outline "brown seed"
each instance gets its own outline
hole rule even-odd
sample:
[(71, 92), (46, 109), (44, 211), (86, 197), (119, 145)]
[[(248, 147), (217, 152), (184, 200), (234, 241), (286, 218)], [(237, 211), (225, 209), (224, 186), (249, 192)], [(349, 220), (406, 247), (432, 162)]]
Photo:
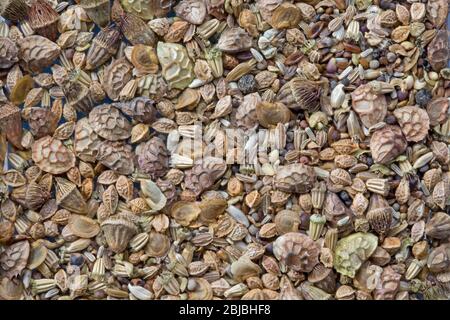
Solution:
[(370, 148), (373, 158), (375, 162), (384, 164), (389, 162), (395, 159), (399, 155), (403, 153), (406, 149), (407, 143), (399, 127), (391, 125), (387, 125), (382, 128), (374, 132), (371, 138), (370, 143)]
[(430, 120), (426, 111), (416, 106), (408, 106), (406, 107), (398, 108), (393, 112), (398, 121), (406, 138), (407, 141), (417, 142), (424, 139), (427, 135), (430, 127)]
[(309, 237), (299, 233), (287, 233), (277, 238), (273, 245), (274, 255), (282, 262), (293, 270), (303, 272), (310, 272), (318, 262), (319, 248), (316, 243), (312, 241)]
[(300, 9), (296, 6), (292, 4), (288, 3), (283, 3), (275, 9), (272, 14), (272, 19), (271, 17), (270, 23), (274, 29), (288, 29), (297, 27), (301, 19), (301, 13)]
[(31, 27), (38, 34), (53, 41), (57, 39), (58, 30), (57, 26), (59, 18), (58, 14), (46, 0), (34, 0), (28, 12), (28, 19)]

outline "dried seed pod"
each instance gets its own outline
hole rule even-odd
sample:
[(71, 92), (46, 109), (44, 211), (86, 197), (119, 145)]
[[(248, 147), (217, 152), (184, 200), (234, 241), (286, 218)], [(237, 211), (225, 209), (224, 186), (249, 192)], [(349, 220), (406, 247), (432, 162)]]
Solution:
[(7, 247), (4, 252), (0, 255), (0, 266), (3, 270), (2, 274), (10, 279), (17, 277), (27, 265), (28, 258), (30, 253), (30, 247), (29, 242), (26, 240), (24, 241), (17, 242)]
[(245, 9), (240, 12), (238, 21), (240, 26), (246, 30), (252, 37), (257, 37), (259, 34), (259, 32), (256, 26), (257, 26), (257, 20), (256, 16), (252, 11), (248, 9)]
[(93, 22), (102, 28), (107, 27), (110, 21), (111, 11), (110, 0), (80, 0), (80, 6), (84, 9), (86, 13)]
[(22, 141), (22, 131), (23, 133), (22, 125), (21, 110), (15, 106), (11, 104), (7, 103), (0, 107), (0, 128), (6, 135), (6, 139), (13, 145), (20, 150), (24, 149), (23, 148), (21, 143)]
[(186, 189), (193, 191), (196, 196), (200, 195), (203, 191), (207, 190), (213, 186), (216, 180), (220, 178), (225, 172), (227, 168), (225, 162), (221, 159), (216, 158), (212, 157), (205, 157), (200, 163), (196, 163), (191, 169), (185, 172), (185, 185)]
[(27, 16), (29, 7), (28, 6), (26, 1), (24, 0), (4, 0), (0, 5), (0, 15), (6, 19), (14, 21), (19, 21), (24, 20)]
[(431, 1), (427, 1), (426, 6), (427, 17), (433, 24), (436, 28), (441, 28), (441, 27), (445, 22), (447, 18), (448, 14), (448, 3), (444, 0), (429, 0)]
[(154, 122), (156, 118), (156, 109), (154, 105), (155, 103), (154, 101), (148, 98), (144, 97), (137, 97), (132, 100), (128, 102), (124, 103), (116, 103), (113, 105), (122, 111), (126, 115), (132, 118), (136, 121), (141, 123), (150, 124)]
[(352, 107), (360, 118), (362, 123), (368, 128), (372, 127), (379, 122), (383, 121), (387, 113), (387, 103), (385, 95), (376, 93), (371, 85), (368, 84), (360, 86), (351, 94), (352, 98)]
[(68, 180), (64, 179), (65, 178), (55, 177), (56, 185), (56, 200), (58, 205), (63, 208), (72, 212), (84, 215), (87, 213), (87, 205), (84, 199), (78, 189), (76, 185)]
[(275, 222), (275, 226), (278, 234), (280, 235), (285, 234), (291, 232), (297, 232), (301, 223), (300, 216), (299, 214), (291, 210), (281, 210), (276, 214), (274, 222)]
[(29, 183), (29, 184), (13, 189), (11, 193), (11, 199), (16, 202), (22, 206), (31, 210), (37, 210), (50, 198), (50, 194), (47, 189), (34, 182)]
[(432, 99), (427, 105), (426, 110), (428, 114), (429, 118), (429, 122), (431, 126), (435, 126), (439, 124), (442, 124), (447, 118), (447, 112), (449, 108), (449, 103), (448, 98), (444, 97), (439, 97)]
[(74, 140), (74, 150), (77, 156), (84, 161), (89, 162), (95, 162), (99, 146), (101, 142), (99, 137), (92, 128), (89, 124), (88, 118), (81, 118), (77, 123), (75, 127)]
[(314, 112), (319, 108), (320, 104), (320, 98), (322, 94), (322, 87), (318, 83), (311, 81), (307, 80), (303, 80), (299, 78), (294, 78), (281, 87), (277, 95), (276, 100), (284, 104), (289, 108), (295, 110), (306, 110), (310, 112)]
[(3, 69), (7, 69), (13, 66), (19, 60), (18, 57), (18, 48), (15, 42), (10, 39), (11, 38), (5, 37), (0, 37), (0, 68)]
[(436, 212), (430, 220), (426, 225), (426, 229), (425, 230), (427, 235), (433, 238), (440, 239), (444, 239), (448, 237), (450, 233), (450, 219), (449, 215), (443, 212)]
[(55, 43), (44, 37), (37, 35), (31, 35), (19, 40), (18, 39), (19, 53), (20, 58), (24, 61), (29, 69), (33, 72), (39, 72), (43, 69), (52, 65), (54, 61), (59, 57), (60, 53), (60, 48)]
[(417, 142), (424, 139), (427, 136), (430, 125), (430, 120), (426, 111), (416, 106), (405, 106), (407, 107), (398, 108), (394, 110), (394, 114), (398, 121), (404, 135), (407, 141)]
[(204, 2), (199, 0), (187, 0), (180, 3), (174, 7), (174, 10), (177, 15), (178, 16), (192, 24), (197, 25), (202, 24), (206, 16), (206, 6)]
[(374, 161), (377, 163), (385, 164), (395, 159), (399, 155), (403, 153), (406, 149), (407, 143), (399, 127), (391, 125), (387, 125), (382, 128), (374, 132), (371, 138), (370, 143), (370, 148)]
[(387, 11), (383, 11), (380, 15), (380, 22), (381, 26), (388, 28), (394, 28), (397, 23), (398, 22), (396, 14), (393, 10), (385, 10)]
[(400, 182), (395, 192), (395, 197), (396, 199), (399, 204), (406, 204), (410, 197), (410, 187), (408, 179), (403, 178)]
[(125, 37), (130, 43), (134, 45), (141, 44), (152, 46), (154, 46), (156, 42), (156, 37), (154, 33), (151, 29), (142, 19), (135, 15), (131, 13), (125, 13), (120, 16), (120, 27)]
[(196, 220), (200, 214), (201, 210), (198, 204), (192, 202), (178, 201), (172, 205), (171, 210), (171, 215), (180, 225), (185, 226), (189, 226), (192, 222)]
[(45, 0), (34, 0), (31, 5), (28, 11), (28, 21), (32, 29), (38, 34), (55, 42), (58, 34), (58, 28), (57, 28), (59, 17), (58, 13), (54, 10), (52, 6)]
[(339, 226), (341, 220), (352, 219), (352, 215), (350, 210), (346, 207), (339, 197), (333, 192), (327, 191), (325, 201), (324, 201), (322, 213), (324, 214), (327, 220), (333, 228), (339, 227), (339, 231), (342, 232), (346, 231), (351, 224), (346, 224), (343, 226)]
[(59, 120), (56, 114), (55, 114), (48, 108), (33, 107), (29, 109), (28, 119), (28, 123), (30, 127), (30, 131), (37, 140), (45, 136), (53, 134), (57, 127)]
[(343, 169), (337, 168), (330, 172), (330, 174), (329, 178), (332, 183), (345, 186), (348, 186), (352, 184), (352, 179), (350, 173)]
[(65, 83), (63, 87), (64, 96), (65, 96), (68, 102), (67, 107), (78, 111), (86, 113), (92, 110), (95, 104), (93, 97), (89, 88), (85, 85), (77, 81), (70, 81)]
[(374, 253), (378, 243), (378, 238), (372, 234), (358, 232), (341, 239), (337, 243), (335, 250), (334, 261), (334, 267), (338, 272), (351, 278), (355, 277), (356, 273), (364, 262)]
[(223, 199), (207, 199), (200, 202), (199, 206), (201, 210), (199, 215), (198, 220), (204, 224), (208, 225), (216, 222), (217, 217), (223, 214), (228, 206), (228, 203)]
[(75, 214), (72, 214), (68, 221), (68, 225), (71, 231), (77, 236), (83, 238), (92, 238), (96, 236), (100, 231), (100, 227), (96, 221), (88, 217)]
[(228, 53), (235, 53), (244, 51), (249, 50), (252, 46), (252, 39), (250, 35), (242, 28), (237, 27), (235, 28), (227, 29), (221, 33), (221, 35), (218, 41), (217, 46), (221, 51)]
[(253, 127), (258, 123), (256, 111), (256, 107), (261, 101), (261, 96), (257, 93), (252, 93), (244, 96), (243, 101), (238, 107), (236, 113), (236, 119), (240, 127), (248, 128), (249, 129)]
[(447, 271), (450, 265), (450, 246), (447, 242), (447, 244), (443, 244), (433, 249), (430, 253), (427, 260), (427, 265), (431, 272), (436, 273)]
[(160, 233), (154, 232), (150, 232), (149, 238), (147, 243), (145, 247), (145, 253), (152, 257), (160, 258), (166, 256), (169, 250), (171, 245), (170, 240), (166, 235)]
[(133, 236), (139, 231), (134, 223), (134, 222), (125, 216), (119, 215), (114, 216), (110, 217), (101, 223), (101, 227), (108, 245), (114, 253), (120, 253), (124, 251), (128, 245)]
[(130, 63), (124, 58), (120, 58), (112, 62), (109, 66), (105, 68), (103, 78), (102, 86), (109, 98), (113, 100), (117, 100), (121, 91), (125, 86), (132, 78), (132, 67)]
[(103, 104), (96, 107), (89, 113), (89, 124), (97, 134), (101, 137), (110, 141), (115, 141), (127, 139), (130, 137), (131, 131), (131, 125), (124, 115), (116, 108), (111, 105), (107, 104)]
[(119, 196), (116, 189), (114, 185), (111, 185), (103, 192), (102, 197), (102, 201), (105, 208), (105, 209), (109, 211), (110, 215), (112, 215), (115, 213), (119, 203)]
[(367, 214), (367, 219), (369, 222), (372, 229), (383, 237), (389, 230), (391, 225), (392, 219), (392, 209), (385, 198), (377, 194), (372, 194), (370, 199), (369, 208)]
[(290, 121), (291, 117), (291, 112), (284, 104), (280, 103), (261, 102), (256, 105), (256, 114), (260, 125), (266, 128), (275, 126), (279, 123), (286, 123)]
[(108, 26), (100, 31), (94, 38), (86, 56), (86, 63), (85, 70), (92, 70), (96, 69), (108, 61), (111, 57), (115, 55), (119, 47), (120, 43), (121, 34), (118, 28), (114, 26)]
[(129, 201), (133, 198), (134, 190), (133, 181), (125, 176), (121, 174), (118, 178), (115, 185), (118, 193), (121, 197), (128, 201)]
[(294, 271), (303, 272), (311, 272), (315, 265), (318, 264), (319, 252), (320, 250), (318, 245), (307, 236), (299, 233), (290, 232), (278, 237), (273, 244), (273, 251), (276, 258)]
[(139, 72), (146, 74), (150, 73), (155, 75), (158, 71), (159, 67), (159, 63), (158, 58), (155, 51), (152, 47), (139, 44), (133, 47), (131, 54), (131, 62), (136, 68)]
[(441, 30), (437, 32), (437, 33), (433, 40), (429, 43), (428, 48), (427, 56), (430, 63), (433, 69), (438, 72), (447, 66), (448, 59), (449, 53), (449, 43), (448, 36), (446, 31)]
[(394, 271), (393, 267), (387, 266), (389, 267), (384, 268), (377, 286), (374, 292), (374, 296), (375, 300), (394, 300), (397, 293), (400, 288), (400, 283), (401, 275)]
[(32, 158), (34, 162), (38, 165), (40, 169), (46, 172), (57, 175), (66, 172), (71, 168), (75, 166), (75, 155), (66, 147), (63, 144), (60, 140), (47, 136), (38, 140), (33, 144), (32, 151)]
[(120, 174), (128, 175), (134, 172), (134, 155), (131, 146), (118, 141), (103, 141), (98, 148), (97, 160), (104, 165), (109, 168), (116, 171)]
[(148, 141), (137, 146), (136, 150), (137, 160), (139, 165), (139, 169), (144, 172), (150, 175), (152, 179), (156, 179), (163, 176), (167, 172), (169, 164), (169, 154), (164, 142), (158, 137), (154, 137)]
[(448, 182), (444, 181), (439, 181), (435, 186), (433, 190), (432, 197), (432, 199), (435, 205), (436, 205), (443, 210), (444, 210), (450, 198), (450, 193), (449, 186)]
[(158, 59), (162, 67), (162, 74), (165, 80), (167, 81), (171, 88), (182, 89), (186, 88), (191, 83), (194, 78), (193, 65), (188, 55), (186, 48), (179, 44), (158, 42), (157, 49), (157, 53)]
[(272, 13), (272, 17), (271, 18), (270, 23), (273, 28), (281, 30), (282, 29), (289, 29), (298, 27), (298, 25), (302, 17), (300, 9), (296, 6), (292, 4), (288, 3), (283, 3), (275, 9)]
[(323, 215), (319, 214), (314, 214), (310, 217), (309, 226), (309, 235), (315, 242), (321, 236), (324, 226), (326, 222), (326, 218)]
[(316, 174), (313, 168), (309, 166), (302, 164), (296, 163), (280, 167), (275, 176), (275, 187), (280, 190), (286, 192), (306, 193), (310, 191), (313, 187), (316, 180)]
[(404, 25), (408, 25), (410, 21), (410, 13), (408, 9), (404, 6), (400, 4), (396, 4), (396, 14), (399, 21)]

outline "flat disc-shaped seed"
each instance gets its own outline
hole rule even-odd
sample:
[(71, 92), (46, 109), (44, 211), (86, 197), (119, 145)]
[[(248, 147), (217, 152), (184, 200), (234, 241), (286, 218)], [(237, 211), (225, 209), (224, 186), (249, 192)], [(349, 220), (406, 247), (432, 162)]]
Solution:
[(47, 136), (40, 139), (33, 144), (32, 151), (32, 159), (40, 169), (46, 172), (57, 175), (66, 172), (71, 168), (75, 166), (75, 156), (60, 140)]
[(79, 237), (84, 238), (92, 238), (96, 236), (100, 231), (100, 227), (96, 221), (86, 216), (72, 214), (69, 219), (68, 223), (69, 227), (73, 234)]
[(89, 115), (89, 124), (98, 135), (103, 138), (107, 140), (112, 141), (124, 140), (129, 138), (131, 134), (131, 125), (122, 113), (116, 108), (108, 104), (104, 104), (94, 108)]

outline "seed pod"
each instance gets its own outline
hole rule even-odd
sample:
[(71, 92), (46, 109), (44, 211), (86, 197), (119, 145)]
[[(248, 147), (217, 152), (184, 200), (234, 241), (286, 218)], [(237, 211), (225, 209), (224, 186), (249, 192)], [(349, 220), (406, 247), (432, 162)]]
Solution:
[(15, 42), (10, 39), (11, 38), (5, 37), (0, 37), (0, 68), (5, 69), (7, 69), (11, 67), (19, 60), (18, 57), (18, 48)]
[(120, 40), (121, 36), (120, 32), (117, 27), (109, 26), (101, 30), (94, 38), (88, 52), (86, 56), (86, 70), (91, 70), (95, 69), (99, 67), (109, 60), (111, 57), (115, 55), (117, 51), (120, 44)]
[(99, 26), (103, 28), (107, 26), (110, 22), (111, 8), (109, 0), (80, 0), (80, 6), (84, 9), (86, 13), (93, 22)]
[(145, 173), (150, 174), (150, 177), (155, 180), (160, 177), (164, 175), (168, 169), (169, 163), (169, 154), (164, 142), (158, 137), (155, 137), (150, 140), (137, 146), (136, 151), (137, 158), (140, 170)]
[(327, 219), (323, 216), (319, 214), (314, 214), (310, 217), (309, 226), (309, 235), (314, 241), (318, 239), (321, 235), (325, 224)]
[(125, 216), (115, 215), (102, 222), (101, 227), (105, 236), (106, 241), (111, 249), (112, 250), (117, 253), (123, 252), (125, 250), (133, 236), (137, 233), (138, 230), (136, 226), (130, 219)]
[(316, 174), (312, 167), (305, 165), (296, 163), (298, 164), (292, 164), (280, 167), (276, 174), (275, 179), (275, 184), (276, 188), (282, 191), (288, 192), (305, 193), (309, 192), (312, 188), (316, 179)]
[(372, 194), (367, 215), (368, 220), (372, 229), (382, 236), (385, 235), (390, 228), (392, 220), (392, 209), (387, 202), (385, 198), (381, 196), (376, 194)]
[(275, 126), (279, 123), (287, 123), (291, 118), (291, 113), (287, 107), (281, 103), (276, 103), (262, 102), (257, 104), (256, 109), (256, 114), (260, 125), (266, 128), (273, 126)]
[(116, 108), (112, 106), (107, 104), (103, 104), (94, 108), (89, 114), (89, 124), (96, 133), (101, 137), (110, 141), (117, 141), (126, 139), (130, 137), (131, 131), (131, 126), (129, 122), (121, 112)]
[(58, 205), (65, 209), (75, 213), (78, 213), (83, 215), (87, 213), (87, 205), (84, 199), (74, 183), (70, 182), (70, 181), (63, 178), (58, 177), (55, 178), (56, 182), (56, 200)]
[(338, 241), (335, 249), (334, 266), (338, 272), (349, 277), (354, 278), (361, 265), (374, 253), (378, 243), (378, 238), (372, 234), (368, 233), (354, 233)]
[(22, 122), (21, 113), (20, 109), (11, 104), (7, 103), (0, 107), (0, 129), (6, 133), (6, 137), (9, 142), (13, 145), (20, 150), (23, 149), (21, 142), (22, 140), (22, 133), (23, 131), (22, 126)]
[(319, 250), (319, 246), (307, 236), (300, 233), (295, 233), (291, 232), (283, 235), (277, 238), (277, 239), (273, 244), (273, 249), (275, 257), (293, 270), (301, 272), (310, 272), (318, 262)]
[(66, 172), (71, 168), (75, 166), (75, 155), (69, 149), (64, 146), (60, 140), (47, 136), (40, 139), (33, 144), (32, 152), (32, 156), (33, 160), (39, 167), (41, 169), (46, 172), (57, 175)]
[(407, 141), (417, 142), (424, 139), (427, 135), (430, 127), (430, 120), (426, 111), (416, 106), (408, 106), (406, 107), (398, 108), (393, 112), (398, 121)]
[(125, 13), (120, 16), (120, 23), (119, 25), (125, 37), (132, 45), (136, 45), (141, 44), (151, 46), (153, 47), (156, 43), (156, 37), (154, 33), (151, 29), (142, 19), (135, 15), (131, 13)]
[(410, 197), (410, 187), (408, 179), (404, 178), (403, 178), (397, 188), (395, 192), (395, 197), (398, 203), (401, 204), (406, 204)]
[(4, 0), (0, 5), (0, 15), (6, 19), (14, 21), (19, 21), (25, 19), (27, 15), (29, 7), (28, 8), (27, 4), (25, 0)]
[(183, 89), (189, 85), (194, 78), (193, 65), (184, 46), (178, 44), (158, 42), (157, 49), (157, 55), (162, 67), (162, 74), (164, 78), (172, 88)]
[(370, 148), (374, 161), (377, 163), (385, 164), (395, 159), (399, 155), (403, 153), (406, 149), (407, 143), (402, 133), (400, 128), (397, 126), (387, 125), (382, 128), (374, 132), (371, 138), (370, 143)]
[(375, 300), (394, 300), (397, 293), (400, 287), (400, 283), (401, 275), (395, 271), (392, 267), (389, 266), (384, 269), (382, 273), (377, 287), (374, 292), (374, 296)]
[(322, 92), (322, 87), (318, 83), (311, 81), (307, 80), (303, 80), (299, 78), (294, 78), (281, 87), (277, 95), (276, 99), (287, 106), (289, 108), (295, 110), (306, 110), (310, 112), (317, 111), (320, 105), (320, 99)]
[(125, 86), (132, 78), (132, 66), (125, 58), (121, 58), (114, 61), (107, 67), (105, 68), (104, 73), (103, 79), (102, 86), (109, 98), (113, 100), (117, 100), (121, 91)]
[(197, 0), (187, 0), (180, 3), (174, 7), (174, 10), (177, 15), (178, 16), (192, 24), (197, 25), (202, 24), (206, 16), (207, 10), (204, 2)]
[(53, 64), (54, 60), (58, 58), (60, 54), (60, 49), (55, 43), (44, 37), (37, 35), (31, 35), (19, 40), (18, 42), (19, 50), (19, 55), (23, 61), (27, 64), (28, 68), (33, 72), (39, 72), (43, 69)]
[(111, 169), (116, 171), (121, 174), (127, 175), (131, 174), (134, 170), (134, 155), (131, 146), (119, 141), (103, 141), (99, 146), (98, 150), (97, 159), (101, 163), (107, 167)]
[(230, 28), (232, 29), (227, 29), (223, 32), (222, 32), (218, 42), (217, 47), (222, 51), (228, 53), (235, 53), (243, 51), (248, 50), (252, 47), (252, 38), (248, 35), (246, 31), (241, 28)]
[(438, 72), (442, 69), (446, 67), (449, 54), (449, 46), (447, 32), (442, 30), (437, 32), (436, 36), (433, 39), (428, 46), (428, 51), (427, 56), (431, 65), (434, 70)]
[(441, 27), (445, 22), (447, 18), (448, 14), (448, 6), (447, 2), (444, 1), (446, 0), (431, 0), (426, 3), (427, 18), (433, 23), (433, 24), (437, 29)]
[(59, 15), (46, 0), (34, 0), (28, 12), (28, 20), (32, 29), (38, 34), (55, 42), (58, 32), (57, 24), (58, 26)]
[(301, 13), (300, 9), (296, 6), (292, 4), (288, 3), (283, 3), (273, 11), (272, 16), (270, 22), (273, 28), (281, 30), (282, 29), (289, 29), (297, 27), (301, 19)]
[(384, 94), (380, 94), (374, 91), (373, 87), (369, 84), (358, 87), (351, 95), (352, 97), (352, 107), (359, 116), (363, 124), (368, 128), (372, 127), (379, 122), (383, 121), (387, 113), (387, 102)]

